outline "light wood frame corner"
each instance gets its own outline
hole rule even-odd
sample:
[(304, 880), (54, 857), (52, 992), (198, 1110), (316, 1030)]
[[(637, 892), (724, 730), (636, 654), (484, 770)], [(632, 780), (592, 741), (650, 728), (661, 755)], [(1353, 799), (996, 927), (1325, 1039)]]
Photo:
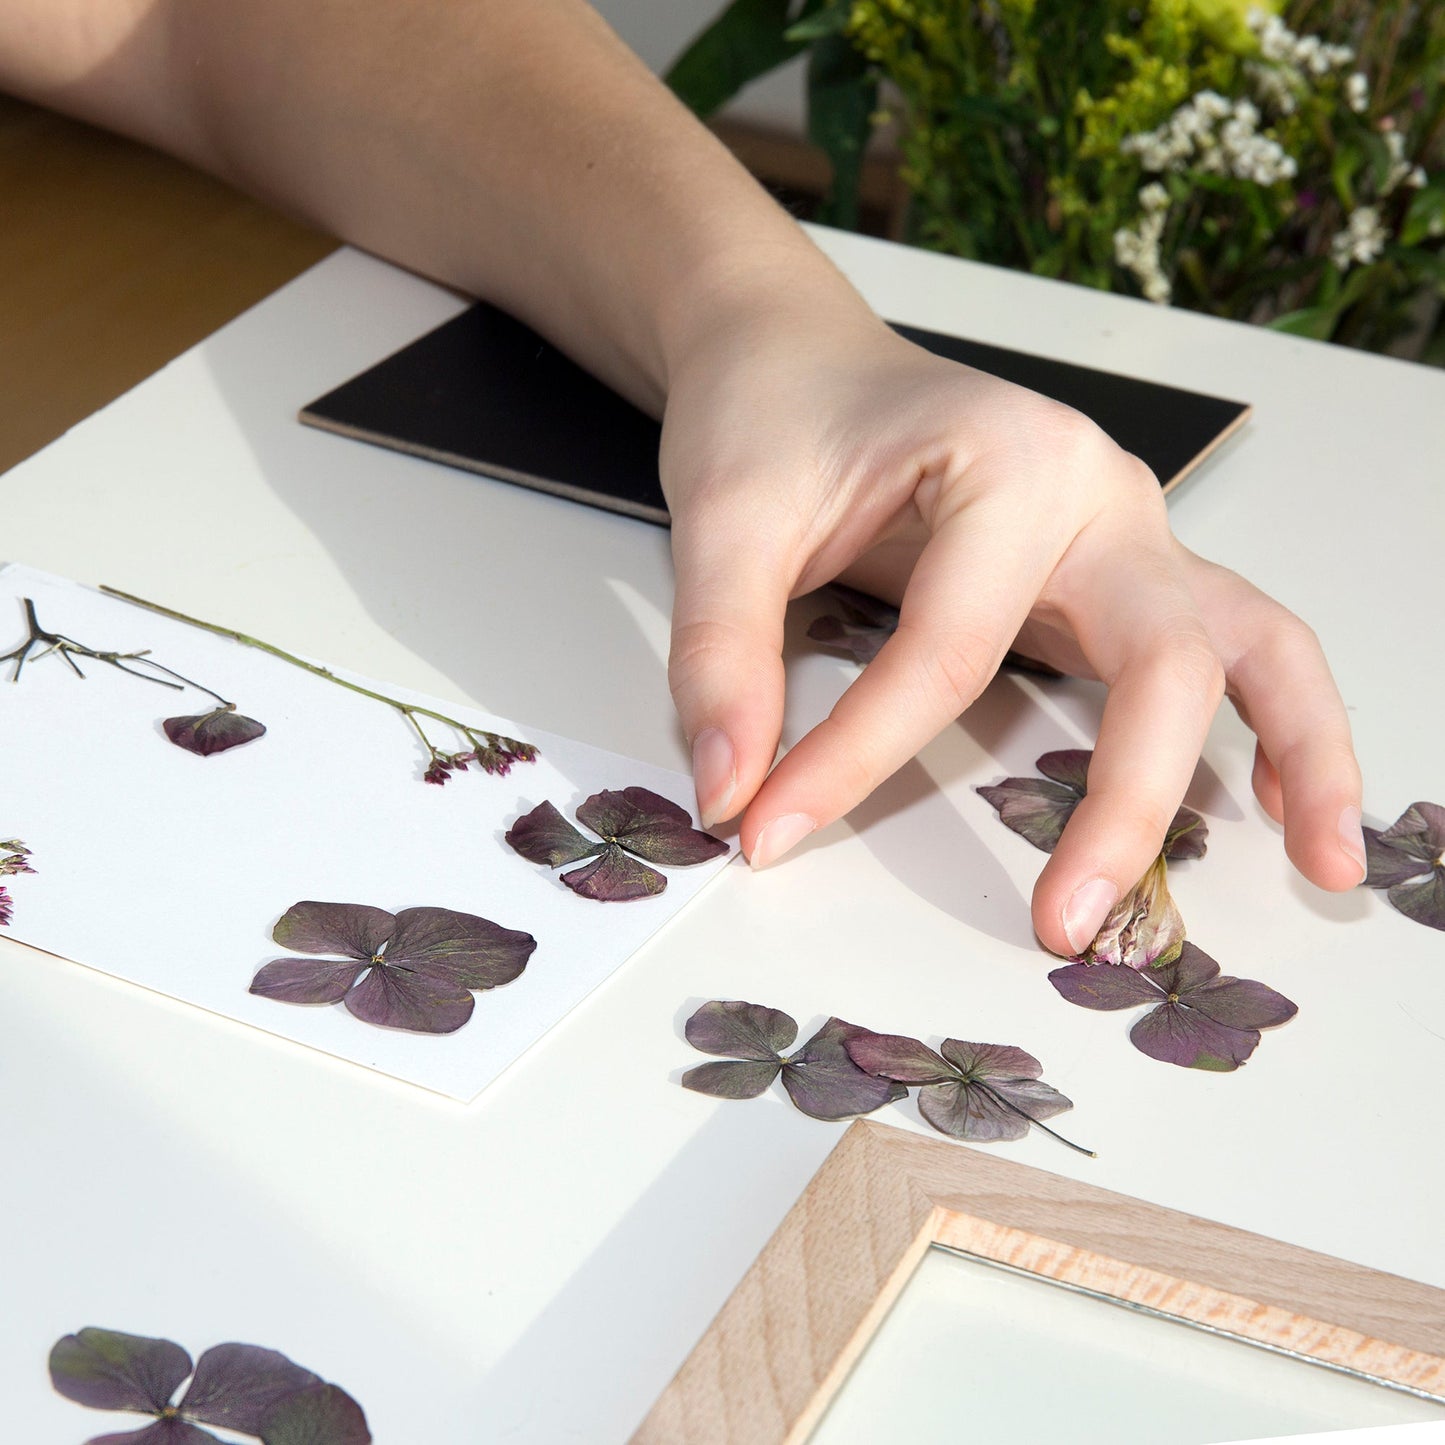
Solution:
[(1445, 1294), (1442, 1290), (1106, 1191), (947, 1142), (861, 1119), (850, 1126), (633, 1436), (633, 1445), (791, 1445), (805, 1441), (928, 1248), (939, 1244), (1420, 1394), (1445, 1398)]

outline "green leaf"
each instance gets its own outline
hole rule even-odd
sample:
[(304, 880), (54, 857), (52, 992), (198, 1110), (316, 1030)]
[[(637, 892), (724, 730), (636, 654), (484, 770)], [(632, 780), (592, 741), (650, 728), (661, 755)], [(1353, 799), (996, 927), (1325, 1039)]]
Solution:
[(1438, 178), (1417, 192), (1410, 204), (1400, 235), (1400, 243), (1406, 246), (1414, 246), (1429, 238), (1432, 223), (1445, 222), (1445, 178)]
[(665, 76), (666, 84), (702, 119), (712, 114), (747, 84), (789, 60), (805, 47), (805, 43), (787, 38), (792, 0), (734, 0), (680, 55)]
[(825, 0), (820, 9), (817, 4), (806, 6), (798, 21), (786, 30), (785, 37), (790, 41), (808, 43), (829, 36), (843, 34), (847, 28), (851, 12), (850, 0)]
[(872, 117), (877, 105), (877, 79), (867, 59), (842, 35), (822, 37), (810, 51), (808, 73), (808, 138), (825, 152), (832, 166), (832, 186), (817, 218), (822, 223), (854, 230), (858, 225), (860, 177), (864, 150), (872, 128)]

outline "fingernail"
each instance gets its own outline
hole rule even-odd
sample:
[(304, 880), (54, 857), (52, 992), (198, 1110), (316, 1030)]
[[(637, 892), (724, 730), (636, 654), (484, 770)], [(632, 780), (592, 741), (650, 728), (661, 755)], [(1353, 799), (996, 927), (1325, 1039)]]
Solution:
[(749, 859), (751, 866), (755, 869), (767, 868), (812, 832), (816, 830), (817, 824), (810, 816), (800, 813), (780, 815), (764, 826), (757, 837)]
[(1082, 885), (1073, 893), (1063, 912), (1064, 930), (1071, 949), (1075, 955), (1082, 954), (1097, 935), (1105, 919), (1118, 899), (1118, 890), (1113, 883), (1105, 879), (1096, 879)]
[(1352, 805), (1345, 808), (1340, 815), (1338, 827), (1341, 848), (1359, 868), (1362, 882), (1368, 871), (1368, 866), (1361, 824), (1362, 815), (1359, 808)]
[(720, 727), (708, 727), (698, 734), (693, 743), (692, 754), (693, 772), (702, 825), (708, 827), (729, 815), (727, 811), (736, 787), (735, 753), (729, 738)]

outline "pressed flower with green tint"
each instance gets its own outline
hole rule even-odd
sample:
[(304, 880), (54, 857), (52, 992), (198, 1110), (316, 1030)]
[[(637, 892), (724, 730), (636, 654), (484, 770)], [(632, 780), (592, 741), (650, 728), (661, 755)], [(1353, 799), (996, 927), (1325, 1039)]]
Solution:
[(526, 860), (553, 868), (587, 860), (584, 866), (561, 875), (561, 882), (578, 895), (601, 902), (634, 900), (662, 893), (668, 881), (652, 864), (670, 867), (695, 865), (726, 853), (728, 844), (692, 826), (691, 815), (678, 805), (645, 788), (631, 787), (618, 791), (604, 790), (586, 799), (576, 810), (577, 819), (601, 838), (596, 842), (571, 825), (551, 802), (545, 801), (514, 822), (504, 840)]
[[(0, 878), (22, 874), (32, 874), (36, 871), (29, 864), (30, 850), (18, 839), (0, 841)], [(13, 916), (13, 901), (5, 887), (0, 884), (0, 926), (9, 925)]]
[(905, 1088), (857, 1068), (846, 1049), (849, 1040), (868, 1031), (833, 1017), (793, 1055), (782, 1054), (797, 1038), (798, 1024), (785, 1012), (742, 1001), (714, 1001), (702, 1004), (686, 1022), (685, 1037), (701, 1052), (726, 1056), (722, 1061), (702, 1064), (687, 1071), (680, 1080), (685, 1088), (716, 1097), (737, 1100), (754, 1098), (764, 1093), (779, 1075), (794, 1105), (812, 1118), (833, 1121), (868, 1113), (907, 1094)]
[(1363, 885), (1385, 891), (1388, 900), (1397, 910), (1416, 921), (1430, 927), (1445, 930), (1445, 807), (1429, 802), (1416, 802), (1387, 830), (1364, 827), (1368, 871)]
[(1112, 1011), (1149, 1006), (1151, 1011), (1134, 1024), (1129, 1038), (1140, 1051), (1162, 1062), (1211, 1071), (1233, 1071), (1249, 1058), (1261, 1040), (1260, 1030), (1281, 1025), (1296, 1015), (1297, 1005), (1260, 982), (1220, 975), (1219, 965), (1193, 943), (1185, 942), (1176, 958), (1142, 969), (1074, 962), (1051, 971), (1048, 979), (1066, 1000), (1093, 1010)]
[[(136, 1430), (93, 1438), (89, 1445), (219, 1445), (221, 1438), (202, 1426), (212, 1426), (262, 1441), (262, 1445), (368, 1445), (372, 1438), (362, 1408), (345, 1392), (273, 1350), (240, 1343), (219, 1344), (204, 1352), (194, 1366), (187, 1351), (171, 1341), (88, 1327), (59, 1340), (50, 1352), (49, 1369), (55, 1390), (70, 1400), (92, 1408), (153, 1416), (154, 1423)], [(171, 1401), (188, 1377), (190, 1382), (179, 1402)]]
[[(1073, 812), (1085, 795), (1087, 776), (1092, 750), (1069, 749), (1047, 752), (1035, 762), (1043, 778), (1007, 777), (997, 784), (977, 787), (977, 791), (998, 811), (1001, 821), (1043, 851), (1053, 852)], [(1168, 827), (1161, 854), (1170, 861), (1203, 857), (1207, 849), (1207, 825), (1196, 811), (1181, 805)]]

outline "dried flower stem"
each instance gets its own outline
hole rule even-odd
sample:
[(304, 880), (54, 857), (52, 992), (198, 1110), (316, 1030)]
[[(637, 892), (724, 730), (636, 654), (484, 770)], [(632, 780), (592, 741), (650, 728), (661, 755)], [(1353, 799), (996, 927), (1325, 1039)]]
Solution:
[[(38, 645), (45, 644), (36, 657), (57, 653), (82, 680), (86, 676), (74, 659), (78, 656), (102, 662), (135, 677), (178, 691), (189, 685), (214, 698), (222, 709), (233, 710), (235, 706), (213, 690), (151, 659), (147, 650), (125, 653), (94, 649), (67, 636), (44, 629), (39, 622), (34, 602), (29, 598), (23, 598), (29, 636), (16, 648), (0, 657), (0, 663), (14, 660), (15, 666), (11, 681), (18, 681), (24, 665)], [(167, 676), (159, 677), (126, 665), (129, 661)]]
[(996, 1103), (1027, 1120), (1033, 1126), (1041, 1130), (1069, 1148), (1091, 1158), (1097, 1158), (1096, 1152), (1074, 1143), (1007, 1099), (981, 1080), (976, 1079), (971, 1081), (974, 1087), (979, 1088)]
[(336, 675), (328, 668), (305, 660), (275, 645), (236, 630), (202, 620), (103, 584), (99, 587), (103, 593), (144, 609), (264, 652), (318, 677), (390, 707), (410, 723), (434, 759), (438, 751), (419, 726), (418, 717), (430, 718), (454, 730), (474, 746), (494, 748), (525, 761), (533, 761), (538, 753), (534, 746), (506, 736), (474, 728), (456, 718), (426, 707), (402, 701)]

